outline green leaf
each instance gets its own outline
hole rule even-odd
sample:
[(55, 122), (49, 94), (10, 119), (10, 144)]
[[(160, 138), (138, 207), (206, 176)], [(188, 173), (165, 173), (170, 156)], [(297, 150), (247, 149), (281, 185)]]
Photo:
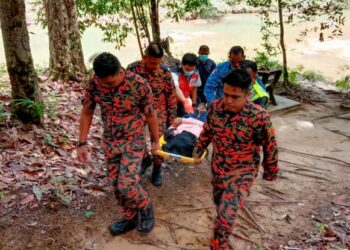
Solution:
[(317, 222), (315, 225), (315, 227), (319, 230), (320, 234), (323, 234), (325, 232), (326, 226), (325, 224)]
[(45, 134), (44, 137), (45, 140), (48, 141), (52, 141), (53, 139), (53, 137), (49, 134)]
[(48, 144), (53, 147), (58, 147), (57, 144), (56, 144), (53, 142), (49, 141)]
[(59, 183), (65, 182), (66, 180), (66, 178), (62, 176), (58, 177), (55, 177), (50, 180), (50, 182)]
[(92, 211), (86, 211), (85, 216), (87, 218), (92, 218), (90, 217), (94, 216), (94, 212)]
[(60, 198), (62, 203), (65, 205), (69, 206), (70, 204), (70, 199), (69, 197), (62, 194), (58, 192), (56, 193), (57, 197), (58, 197)]
[(42, 197), (42, 191), (39, 187), (34, 185), (32, 189), (33, 192), (38, 200), (41, 201)]

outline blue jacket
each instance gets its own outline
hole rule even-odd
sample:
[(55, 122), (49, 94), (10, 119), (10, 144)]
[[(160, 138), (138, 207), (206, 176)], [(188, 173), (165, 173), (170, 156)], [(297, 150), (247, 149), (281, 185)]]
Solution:
[(208, 103), (212, 103), (213, 101), (217, 99), (222, 98), (223, 94), (223, 86), (222, 79), (229, 71), (233, 69), (230, 61), (227, 61), (217, 65), (216, 69), (212, 72), (207, 81), (204, 90), (204, 94)]
[[(208, 104), (211, 104), (214, 100), (219, 99), (223, 97), (223, 84), (222, 80), (225, 75), (231, 70), (233, 69), (233, 68), (230, 61), (227, 61), (217, 65), (216, 69), (212, 72), (208, 79), (204, 88), (204, 94), (206, 98)], [(258, 77), (257, 82), (265, 89), (266, 89), (265, 85), (262, 82)]]

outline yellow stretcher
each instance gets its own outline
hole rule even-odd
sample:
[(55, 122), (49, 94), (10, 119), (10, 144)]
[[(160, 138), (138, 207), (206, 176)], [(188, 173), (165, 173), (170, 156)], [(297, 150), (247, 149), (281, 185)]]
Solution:
[[(167, 152), (166, 152), (162, 150), (158, 150), (154, 153), (165, 159), (169, 159), (178, 162), (188, 164), (198, 164), (203, 161), (207, 154), (207, 151), (205, 151), (201, 157), (197, 160), (196, 160), (193, 158), (180, 155)], [(166, 142), (163, 136), (162, 136), (159, 141), (161, 149), (162, 147), (162, 146), (166, 144)]]

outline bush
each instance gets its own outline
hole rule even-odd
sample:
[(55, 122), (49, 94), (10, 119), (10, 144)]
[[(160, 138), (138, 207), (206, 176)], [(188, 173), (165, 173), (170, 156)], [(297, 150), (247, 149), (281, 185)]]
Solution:
[(347, 76), (342, 80), (337, 81), (336, 83), (336, 87), (340, 89), (341, 90), (350, 90), (350, 75)]
[(239, 4), (243, 1), (241, 0), (224, 0), (225, 3), (230, 6), (234, 6)]
[(311, 70), (307, 70), (303, 72), (302, 75), (303, 78), (308, 80), (311, 81), (324, 81), (326, 80), (324, 76), (321, 74), (317, 72)]
[(199, 17), (203, 19), (216, 19), (220, 17), (219, 10), (211, 5), (204, 7), (199, 10)]
[(267, 53), (259, 51), (256, 51), (256, 55), (254, 58), (254, 60), (257, 64), (259, 69), (265, 69), (278, 68), (282, 68), (282, 66), (280, 62), (276, 60), (272, 60), (270, 56)]
[[(300, 83), (299, 85), (298, 81), (300, 78), (304, 69), (305, 68), (301, 65), (299, 65), (295, 68), (291, 68), (288, 70), (289, 80), (290, 84), (298, 89), (300, 88)], [(283, 76), (282, 77), (283, 79)]]

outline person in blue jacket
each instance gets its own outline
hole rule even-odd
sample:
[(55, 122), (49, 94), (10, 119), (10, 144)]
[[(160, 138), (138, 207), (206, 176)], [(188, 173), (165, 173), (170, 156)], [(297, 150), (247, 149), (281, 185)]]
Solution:
[(218, 65), (217, 65), (216, 69), (212, 72), (207, 81), (204, 90), (204, 94), (208, 104), (210, 104), (217, 99), (222, 98), (223, 94), (223, 86), (222, 79), (227, 73), (233, 69), (240, 68), (242, 63), (245, 59), (244, 49), (240, 46), (233, 46), (229, 52), (229, 60)]

